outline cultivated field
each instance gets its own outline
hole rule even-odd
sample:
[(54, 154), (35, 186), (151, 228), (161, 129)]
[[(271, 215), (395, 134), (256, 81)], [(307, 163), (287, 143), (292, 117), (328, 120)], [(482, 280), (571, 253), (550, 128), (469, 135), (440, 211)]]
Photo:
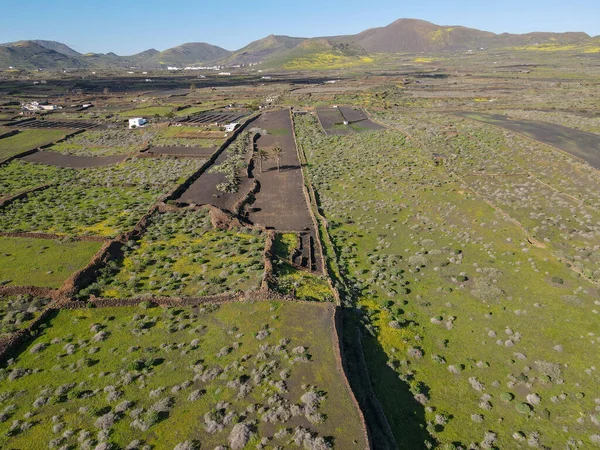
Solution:
[(67, 132), (60, 130), (26, 130), (18, 133), (18, 134), (0, 139), (0, 161), (19, 154), (59, 140), (65, 137)]

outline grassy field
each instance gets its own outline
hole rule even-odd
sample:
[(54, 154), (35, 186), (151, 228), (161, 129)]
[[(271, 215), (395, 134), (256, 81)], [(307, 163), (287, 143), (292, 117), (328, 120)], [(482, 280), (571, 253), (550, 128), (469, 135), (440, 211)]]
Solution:
[(123, 261), (115, 263), (108, 267), (98, 281), (83, 292), (84, 296), (91, 293), (107, 297), (126, 297), (152, 295), (198, 297), (239, 290), (244, 291), (259, 288), (263, 269), (262, 254), (264, 247), (264, 236), (259, 232), (248, 229), (226, 231), (213, 228), (207, 210), (171, 212), (154, 216), (151, 225), (141, 240), (128, 248)]
[(25, 238), (0, 237), (0, 247), (2, 251), (0, 255), (0, 284), (7, 285), (20, 285), (59, 288), (62, 284), (71, 274), (85, 266), (100, 248), (102, 244), (98, 242), (61, 242), (56, 240)]
[(0, 197), (5, 197), (16, 194), (20, 192), (50, 183), (64, 183), (74, 178), (77, 172), (72, 169), (68, 169), (31, 163), (19, 160), (15, 160), (2, 167), (0, 171)]
[(356, 321), (362, 323), (366, 334), (363, 344), (374, 387), (401, 448), (422, 448), (424, 440), (442, 445), (479, 445), (484, 448), (526, 448), (530, 446), (562, 447), (574, 441), (590, 447), (597, 433), (597, 387), (600, 380), (594, 363), (600, 341), (597, 336), (599, 290), (561, 262), (548, 249), (531, 243), (522, 228), (463, 184), (455, 172), (459, 166), (473, 172), (484, 159), (491, 165), (506, 161), (489, 153), (448, 155), (448, 163), (436, 165), (431, 155), (441, 150), (434, 129), (415, 117), (411, 144), (397, 130), (338, 137), (324, 137), (313, 117), (297, 118), (297, 134), (309, 160), (309, 171), (327, 218), (345, 285), (345, 304), (361, 308)]
[(34, 149), (43, 145), (59, 140), (65, 136), (66, 132), (63, 130), (25, 130), (16, 135), (1, 139), (0, 140), (0, 160), (7, 158), (28, 150)]
[(152, 140), (152, 145), (156, 146), (165, 147), (175, 146), (178, 147), (191, 147), (206, 148), (220, 146), (223, 142), (224, 133), (214, 129), (207, 130), (202, 127), (186, 126), (171, 126), (171, 127), (160, 129)]
[(13, 202), (2, 210), (0, 216), (0, 230), (11, 232), (43, 232), (70, 235), (88, 234), (112, 237), (127, 230), (132, 229), (142, 216), (158, 198), (159, 191), (147, 188), (121, 187), (86, 187), (75, 183), (71, 183), (36, 192), (23, 199)]
[(149, 446), (168, 449), (187, 442), (189, 448), (214, 448), (220, 444), (233, 448), (253, 448), (261, 442), (274, 447), (328, 448), (328, 442), (342, 449), (365, 449), (358, 413), (340, 376), (332, 343), (331, 310), (324, 305), (258, 302), (229, 304), (218, 307), (172, 308), (122, 308), (63, 310), (50, 320), (40, 335), (24, 348), (11, 366), (0, 371), (2, 382), (0, 393), (3, 419), (0, 424), (0, 447), (13, 448), (80, 446), (92, 448), (104, 442), (117, 448)]
[(145, 118), (157, 116), (165, 116), (170, 113), (174, 112), (174, 106), (148, 106), (146, 107), (142, 107), (126, 111), (120, 113), (121, 116), (128, 118), (141, 117)]
[(150, 141), (155, 133), (144, 128), (136, 130), (122, 129), (91, 130), (73, 137), (65, 141), (51, 147), (51, 151), (79, 156), (108, 156), (124, 154), (128, 154), (144, 148)]
[(51, 301), (48, 299), (33, 297), (29, 295), (17, 295), (15, 296), (0, 296), (0, 338), (4, 338), (16, 331), (26, 328), (34, 319), (38, 317), (45, 307)]

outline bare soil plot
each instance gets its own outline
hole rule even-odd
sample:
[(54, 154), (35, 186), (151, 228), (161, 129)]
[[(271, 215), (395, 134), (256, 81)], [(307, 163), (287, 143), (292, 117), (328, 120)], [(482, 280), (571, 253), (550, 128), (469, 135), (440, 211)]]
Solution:
[(63, 121), (41, 120), (32, 120), (34, 121), (21, 122), (14, 125), (15, 128), (24, 129), (63, 129), (76, 130), (89, 129), (94, 128), (98, 126), (97, 124), (91, 122), (79, 121)]
[(470, 113), (455, 113), (461, 116), (502, 127), (511, 131), (520, 133), (528, 137), (553, 146), (584, 160), (594, 167), (600, 170), (600, 136), (595, 134), (577, 130), (559, 125), (526, 120), (513, 120), (506, 116), (494, 114)]
[(127, 155), (119, 155), (100, 157), (66, 155), (61, 153), (50, 151), (39, 151), (23, 157), (24, 161), (66, 168), (88, 168), (108, 166), (124, 161), (127, 157)]
[[(231, 211), (231, 209), (243, 191), (244, 186), (240, 185), (238, 192), (233, 194), (222, 192), (217, 189), (217, 185), (226, 181), (226, 176), (222, 173), (212, 173), (205, 171), (180, 197), (177, 201), (190, 204), (203, 205), (210, 204), (224, 210)], [(221, 164), (227, 160), (228, 154), (224, 150), (211, 167)]]
[(351, 129), (357, 132), (373, 131), (382, 130), (386, 128), (370, 120), (367, 115), (365, 111), (361, 109), (343, 106), (339, 106), (338, 109), (347, 122), (348, 122)]
[(216, 150), (216, 147), (203, 148), (185, 147), (152, 147), (147, 150), (147, 153), (155, 155), (166, 155), (181, 156), (200, 157), (208, 159)]
[(345, 120), (338, 108), (317, 108), (317, 114), (320, 122), (323, 128), (327, 134), (332, 135), (344, 135), (353, 133), (347, 125), (343, 125)]
[(278, 230), (293, 231), (303, 231), (312, 229), (313, 225), (303, 192), (303, 180), (300, 163), (292, 133), (292, 124), (288, 109), (265, 113), (254, 122), (253, 126), (264, 129), (273, 134), (260, 137), (256, 144), (258, 148), (269, 152), (278, 145), (283, 150), (280, 163), (280, 171), (277, 170), (277, 163), (273, 156), (263, 162), (263, 173), (255, 167), (254, 174), (260, 183), (260, 190), (249, 214), (249, 219), (255, 223)]

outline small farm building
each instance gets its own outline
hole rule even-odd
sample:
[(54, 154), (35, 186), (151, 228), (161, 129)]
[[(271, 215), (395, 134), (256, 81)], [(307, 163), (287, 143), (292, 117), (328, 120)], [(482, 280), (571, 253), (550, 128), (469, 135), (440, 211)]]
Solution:
[(141, 127), (147, 124), (147, 122), (145, 119), (141, 118), (132, 118), (134, 119), (129, 119), (129, 129)]

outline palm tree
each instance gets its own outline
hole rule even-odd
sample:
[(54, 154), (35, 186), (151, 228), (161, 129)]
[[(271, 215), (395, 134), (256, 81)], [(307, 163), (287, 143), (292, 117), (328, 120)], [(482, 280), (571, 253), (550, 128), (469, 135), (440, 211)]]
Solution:
[(274, 156), (276, 160), (277, 164), (277, 169), (279, 173), (280, 170), (280, 166), (281, 158), (283, 151), (283, 150), (281, 147), (277, 146), (272, 149), (272, 153)]
[(254, 155), (254, 159), (258, 160), (259, 164), (260, 173), (262, 174), (263, 170), (263, 161), (264, 161), (268, 160), (269, 156), (269, 154), (266, 150), (262, 149), (258, 149), (255, 153)]

